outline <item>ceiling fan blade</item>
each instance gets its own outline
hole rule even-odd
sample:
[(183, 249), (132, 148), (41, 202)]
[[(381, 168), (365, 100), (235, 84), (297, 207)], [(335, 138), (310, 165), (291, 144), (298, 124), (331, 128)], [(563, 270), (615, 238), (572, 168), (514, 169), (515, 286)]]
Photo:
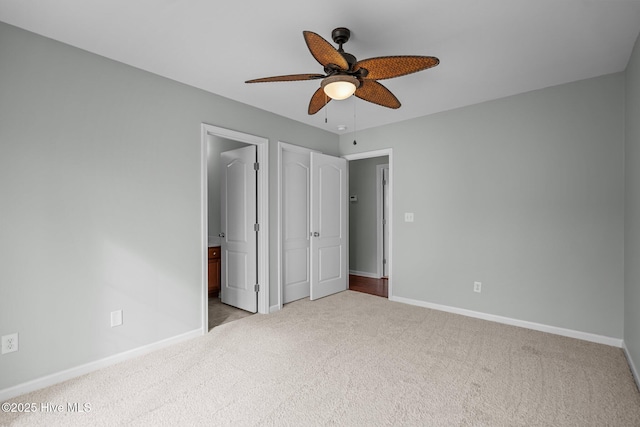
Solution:
[(428, 56), (388, 56), (386, 57), (378, 57), (366, 59), (356, 63), (354, 67), (356, 71), (360, 68), (364, 68), (368, 70), (368, 74), (364, 78), (370, 80), (379, 80), (397, 77), (413, 73), (439, 65), (439, 58)]
[(294, 81), (310, 80), (324, 78), (326, 75), (318, 74), (296, 74), (292, 75), (288, 75), (269, 77), (255, 79), (246, 81), (245, 83), (273, 82)]
[(320, 87), (312, 96), (309, 105), (308, 110), (308, 114), (311, 115), (315, 114), (331, 101), (331, 98), (326, 95), (322, 87)]
[(343, 70), (348, 70), (349, 66), (348, 62), (336, 48), (316, 33), (308, 31), (303, 31), (304, 38), (308, 48), (313, 56), (321, 65), (326, 66), (333, 63)]
[(401, 105), (400, 101), (384, 86), (376, 81), (372, 80), (363, 80), (361, 86), (356, 90), (355, 95), (364, 100), (389, 108), (396, 109), (400, 107)]

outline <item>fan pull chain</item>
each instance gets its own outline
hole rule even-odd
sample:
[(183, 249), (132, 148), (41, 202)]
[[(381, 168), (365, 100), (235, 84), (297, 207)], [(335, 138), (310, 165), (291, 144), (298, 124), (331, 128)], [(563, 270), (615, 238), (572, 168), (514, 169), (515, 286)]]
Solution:
[(353, 145), (356, 145), (357, 143), (356, 138), (357, 134), (356, 121), (356, 99), (354, 95), (353, 99), (354, 99), (353, 103), (354, 107), (354, 114), (353, 118), (354, 122), (354, 138)]
[(327, 95), (328, 94), (324, 93), (325, 103), (324, 107), (325, 113), (325, 124), (328, 123), (327, 116), (328, 113), (327, 112), (328, 107), (327, 106), (328, 102), (327, 99)]

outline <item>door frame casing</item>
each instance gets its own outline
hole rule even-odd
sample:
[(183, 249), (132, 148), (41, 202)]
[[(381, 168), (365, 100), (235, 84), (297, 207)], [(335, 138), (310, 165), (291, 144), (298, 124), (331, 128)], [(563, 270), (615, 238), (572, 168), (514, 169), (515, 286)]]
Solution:
[(202, 325), (203, 333), (208, 333), (208, 288), (207, 277), (208, 219), (208, 208), (207, 204), (208, 194), (207, 144), (209, 136), (215, 136), (256, 146), (258, 163), (259, 162), (257, 190), (257, 218), (259, 226), (257, 247), (258, 251), (258, 282), (260, 286), (258, 293), (258, 313), (269, 314), (269, 179), (268, 157), (269, 147), (269, 142), (268, 138), (253, 135), (204, 123), (201, 123), (201, 225), (202, 295)]
[(343, 155), (342, 157), (348, 161), (372, 158), (377, 157), (388, 156), (389, 174), (389, 211), (388, 225), (389, 229), (389, 254), (387, 262), (388, 274), (388, 299), (391, 299), (393, 295), (393, 216), (393, 187), (394, 183), (393, 174), (393, 149), (391, 148), (377, 150)]

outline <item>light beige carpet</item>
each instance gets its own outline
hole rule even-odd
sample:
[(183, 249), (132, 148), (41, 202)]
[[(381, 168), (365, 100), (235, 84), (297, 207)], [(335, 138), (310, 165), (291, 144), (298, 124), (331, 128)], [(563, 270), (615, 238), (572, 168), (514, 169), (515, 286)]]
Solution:
[(91, 413), (44, 413), (16, 415), (0, 413), (0, 424), (37, 426), (72, 425), (213, 425), (254, 426), (272, 425), (409, 426), (640, 426), (640, 397), (621, 349), (387, 301), (377, 297), (350, 291), (316, 301), (300, 300), (271, 315), (255, 315), (216, 327), (205, 336), (20, 397), (14, 402), (91, 403)]

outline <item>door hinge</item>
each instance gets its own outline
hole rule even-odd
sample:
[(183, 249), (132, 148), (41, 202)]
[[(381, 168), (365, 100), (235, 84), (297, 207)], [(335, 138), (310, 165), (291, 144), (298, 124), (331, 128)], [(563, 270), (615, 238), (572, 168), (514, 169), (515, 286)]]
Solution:
[(260, 231), (260, 228), (258, 223), (257, 223), (255, 224), (254, 225), (254, 231), (256, 232)]
[(383, 259), (383, 264), (386, 264), (387, 262), (387, 260), (385, 259)]
[(257, 171), (259, 170), (259, 164), (260, 163), (256, 162), (254, 164), (254, 170)]
[(254, 288), (255, 292), (259, 292), (260, 288), (260, 285), (259, 284), (255, 284)]

